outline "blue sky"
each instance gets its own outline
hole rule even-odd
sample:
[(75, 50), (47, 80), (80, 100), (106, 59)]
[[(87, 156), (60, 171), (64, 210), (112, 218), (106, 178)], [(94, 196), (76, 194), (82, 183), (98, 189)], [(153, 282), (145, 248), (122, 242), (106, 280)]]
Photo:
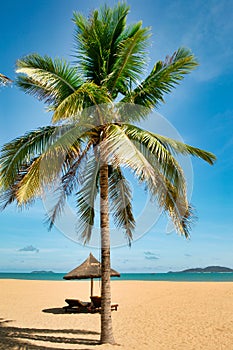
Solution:
[[(153, 35), (151, 40), (149, 70), (155, 61), (165, 58), (167, 54), (171, 55), (179, 46), (190, 47), (200, 62), (200, 67), (186, 78), (166, 99), (166, 103), (157, 110), (164, 117), (151, 118), (144, 126), (156, 131), (165, 128), (171, 136), (180, 135), (185, 142), (213, 152), (218, 158), (216, 164), (212, 167), (200, 160), (186, 160), (187, 172), (191, 202), (195, 206), (198, 219), (192, 230), (191, 239), (187, 241), (170, 230), (165, 216), (161, 215), (145, 235), (134, 241), (131, 248), (121, 246), (112, 249), (112, 266), (122, 272), (163, 272), (197, 266), (222, 265), (233, 267), (233, 186), (232, 182), (233, 164), (233, 65), (233, 43), (232, 39), (233, 25), (233, 2), (226, 0), (219, 1), (185, 0), (172, 1), (166, 0), (135, 0), (127, 2), (131, 7), (129, 22), (135, 22), (142, 19), (144, 26), (151, 26)], [(30, 0), (10, 0), (1, 4), (0, 40), (1, 56), (1, 72), (15, 80), (15, 63), (17, 59), (29, 53), (36, 52), (54, 57), (58, 56), (72, 61), (74, 27), (71, 20), (73, 11), (80, 11), (87, 15), (92, 10), (100, 6), (104, 1), (68, 0), (42, 0), (34, 2)], [(68, 271), (86, 258), (91, 249), (74, 242), (56, 228), (48, 233), (44, 220), (44, 204), (38, 201), (36, 205), (25, 211), (19, 211), (13, 205), (0, 214), (0, 271), (27, 271), (42, 269), (64, 272)], [(0, 145), (28, 131), (50, 123), (50, 117), (45, 111), (45, 106), (13, 86), (0, 89), (0, 114), (1, 120)], [(149, 228), (149, 220), (154, 214), (150, 205), (145, 208), (145, 199), (141, 200), (143, 191), (134, 189), (134, 205), (136, 214), (139, 218), (139, 224), (136, 236), (140, 236), (141, 224), (146, 222)], [(95, 256), (99, 259), (99, 249), (92, 249)], [(117, 1), (105, 1), (111, 6)], [(119, 244), (123, 244), (123, 239), (119, 239)]]

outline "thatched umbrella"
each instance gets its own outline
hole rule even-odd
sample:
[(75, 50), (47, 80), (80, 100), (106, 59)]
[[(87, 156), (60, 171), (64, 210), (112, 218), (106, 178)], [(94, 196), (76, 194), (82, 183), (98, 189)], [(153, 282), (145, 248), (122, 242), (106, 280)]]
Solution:
[[(71, 271), (66, 275), (63, 278), (67, 280), (78, 279), (86, 279), (91, 278), (91, 296), (93, 296), (93, 278), (100, 278), (101, 276), (101, 263), (90, 253), (89, 257), (85, 260), (82, 264)], [(112, 269), (111, 270), (111, 276), (121, 277), (120, 276), (120, 274), (116, 271)]]

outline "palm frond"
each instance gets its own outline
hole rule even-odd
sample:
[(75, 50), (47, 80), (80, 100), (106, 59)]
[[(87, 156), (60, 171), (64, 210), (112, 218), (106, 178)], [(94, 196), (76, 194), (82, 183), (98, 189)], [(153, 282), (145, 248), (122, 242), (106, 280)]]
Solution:
[(20, 207), (21, 206), (25, 205), (31, 202), (37, 197), (41, 196), (43, 194), (44, 186), (43, 188), (44, 183), (42, 183), (42, 178), (43, 174), (41, 171), (41, 161), (43, 157), (39, 156), (41, 157), (36, 158), (29, 167), (26, 174), (18, 184), (18, 188), (16, 192), (16, 197), (17, 203)]
[(153, 137), (154, 137), (166, 147), (171, 153), (176, 154), (190, 155), (193, 156), (200, 158), (204, 160), (210, 164), (213, 165), (216, 160), (216, 156), (213, 153), (197, 148), (173, 139), (167, 137), (152, 133), (149, 134)]
[[(85, 83), (79, 88), (74, 92), (65, 98), (57, 107), (53, 115), (52, 122), (55, 123), (62, 120), (74, 118), (76, 116), (86, 108), (92, 106), (96, 106), (100, 104), (106, 104), (111, 103), (111, 99), (106, 89), (97, 85), (93, 83), (89, 83)], [(86, 116), (86, 123), (93, 122), (90, 117)], [(99, 120), (94, 123), (98, 125), (100, 121)]]
[(44, 100), (48, 104), (56, 107), (60, 103), (82, 85), (83, 81), (77, 73), (77, 67), (71, 67), (63, 60), (57, 58), (53, 60), (47, 56), (43, 57), (37, 54), (31, 54), (17, 61), (17, 72), (21, 73), (17, 79), (17, 85), (27, 93), (36, 97), (40, 100)]
[(125, 167), (130, 168), (138, 179), (140, 183), (144, 183), (154, 199), (156, 198), (160, 207), (168, 212), (178, 231), (186, 236), (188, 235), (188, 221), (189, 223), (191, 213), (189, 209), (186, 193), (185, 178), (180, 178), (180, 185), (179, 189), (173, 185), (161, 170), (151, 164), (124, 132), (119, 125), (115, 125), (111, 124), (106, 131), (106, 139), (102, 147), (102, 152), (105, 152), (104, 156), (107, 158), (109, 163), (116, 167), (121, 165)]
[(4, 145), (1, 151), (0, 162), (1, 163), (0, 174), (1, 184), (4, 189), (13, 184), (18, 174), (18, 171), (22, 165), (28, 164), (31, 160), (40, 155), (47, 152), (53, 153), (53, 156), (61, 156), (61, 152), (67, 156), (70, 154), (77, 155), (79, 151), (80, 140), (79, 139), (83, 132), (85, 136), (84, 130), (88, 128), (81, 125), (68, 124), (61, 126), (51, 126), (43, 127), (25, 134), (25, 135), (14, 140)]
[(56, 188), (55, 191), (54, 195), (57, 195), (58, 198), (56, 202), (53, 206), (51, 210), (47, 211), (45, 219), (45, 224), (48, 225), (48, 229), (50, 232), (55, 224), (56, 219), (61, 216), (64, 212), (67, 196), (65, 192), (59, 187), (60, 188)]
[(19, 206), (25, 205), (29, 203), (36, 198), (42, 196), (46, 191), (48, 186), (51, 186), (57, 180), (65, 164), (65, 169), (67, 165), (65, 161), (66, 153), (61, 149), (57, 150), (51, 149), (35, 159), (27, 170), (27, 173), (18, 184), (18, 189), (16, 193), (17, 201)]
[(117, 102), (116, 104), (115, 102), (116, 113), (116, 117), (114, 121), (116, 122), (123, 123), (129, 123), (133, 121), (133, 123), (138, 122), (139, 122), (151, 113), (151, 109), (148, 108), (142, 105), (132, 103), (122, 102)]
[(178, 193), (177, 188), (170, 183), (165, 177), (161, 184), (160, 188), (157, 193), (157, 199), (160, 207), (168, 213), (174, 225), (176, 230), (179, 234), (183, 235), (189, 239), (191, 226), (195, 218), (194, 215), (192, 206), (188, 202), (186, 195), (186, 190), (182, 193)]
[[(26, 204), (33, 198), (42, 195), (44, 188), (55, 181), (59, 175), (65, 174), (70, 169), (76, 158), (80, 157), (81, 151), (81, 144), (88, 136), (84, 134), (81, 126), (66, 125), (59, 127), (43, 128), (25, 135), (24, 137), (17, 139), (10, 143), (4, 146), (2, 153), (0, 174), (2, 191), (6, 191), (15, 185), (19, 176), (22, 166), (28, 166), (26, 174), (17, 185), (17, 201), (19, 205)], [(83, 134), (83, 140), (79, 137)]]
[(76, 25), (75, 41), (77, 46), (77, 58), (83, 74), (88, 79), (99, 85), (107, 76), (112, 70), (113, 63), (115, 59), (116, 49), (116, 43), (121, 34), (124, 30), (126, 26), (126, 17), (129, 11), (129, 7), (123, 3), (118, 3), (115, 7), (111, 8), (107, 6), (103, 6), (100, 11), (96, 10), (92, 13), (88, 19), (87, 19), (79, 13), (74, 13), (73, 21)]
[[(118, 125), (122, 130), (139, 152), (155, 171), (157, 178), (157, 185), (152, 178), (145, 181), (152, 195), (157, 197), (160, 207), (164, 208), (169, 214), (179, 232), (182, 232), (187, 238), (193, 215), (192, 208), (188, 203), (186, 191), (186, 183), (182, 168), (174, 157), (177, 154), (190, 155), (198, 157), (206, 161), (210, 164), (213, 164), (215, 157), (212, 153), (199, 149), (169, 138), (143, 130), (133, 125), (125, 124)], [(115, 158), (119, 157), (118, 153)]]
[(110, 206), (116, 227), (125, 229), (125, 235), (128, 241), (129, 246), (133, 238), (133, 231), (135, 227), (135, 220), (133, 215), (132, 206), (131, 201), (132, 203), (132, 195), (130, 187), (128, 182), (121, 171), (120, 167), (113, 168), (113, 166), (109, 166), (109, 186)]
[(0, 200), (0, 210), (4, 210), (7, 206), (11, 204), (15, 201), (17, 201), (17, 193), (19, 185), (19, 184), (27, 173), (28, 169), (33, 162), (35, 160), (32, 160), (31, 164), (27, 165), (22, 165), (18, 171), (17, 176), (14, 183), (9, 186), (4, 190), (2, 186), (1, 185)]
[[(19, 204), (25, 204), (33, 198), (37, 196), (41, 196), (48, 186), (57, 182), (58, 178), (66, 174), (74, 164), (77, 158), (82, 159), (86, 152), (82, 152), (80, 147), (83, 139), (78, 139), (75, 128), (73, 128), (58, 139), (43, 153), (32, 164), (28, 170), (26, 175), (18, 185), (17, 198)], [(85, 133), (84, 138), (85, 140)]]
[(114, 64), (112, 68), (112, 72), (108, 76), (105, 83), (113, 95), (115, 97), (119, 91), (124, 94), (128, 91), (130, 83), (137, 83), (138, 80), (143, 72), (146, 63), (145, 59), (146, 55), (145, 51), (148, 45), (148, 38), (150, 35), (148, 28), (141, 28), (142, 23), (140, 22), (136, 24), (131, 26), (124, 31), (127, 33), (123, 33), (118, 45), (116, 54), (116, 58)]
[(62, 214), (67, 197), (71, 195), (73, 191), (77, 186), (81, 184), (80, 174), (83, 170), (81, 165), (89, 150), (93, 144), (94, 141), (92, 139), (86, 146), (79, 155), (70, 165), (67, 171), (61, 178), (61, 183), (56, 191), (57, 197), (58, 198), (56, 203), (50, 211), (47, 216), (47, 222), (49, 226), (49, 230), (51, 230), (57, 218)]
[[(172, 184), (176, 187), (178, 191), (184, 191), (183, 186), (185, 182), (183, 171), (179, 164), (172, 154), (171, 149), (166, 146), (161, 140), (151, 133), (147, 131), (133, 125), (127, 124), (122, 124), (122, 129), (128, 137), (138, 149), (154, 168), (158, 168), (159, 171), (163, 173), (166, 178)], [(182, 147), (185, 147), (184, 143)]]
[[(52, 186), (57, 183), (60, 177), (67, 172), (73, 162), (74, 158), (78, 156), (79, 152), (78, 147), (74, 153), (72, 148), (67, 154), (67, 149), (61, 145), (53, 144), (48, 150), (34, 160), (28, 169), (26, 174), (18, 184), (18, 189), (16, 194), (17, 198), (18, 205), (24, 205), (28, 203), (32, 200), (37, 197), (41, 197)], [(76, 145), (77, 148), (79, 142), (77, 140)]]
[(148, 181), (152, 178), (155, 183), (157, 181), (154, 169), (148, 161), (140, 151), (134, 144), (126, 134), (120, 125), (114, 124), (110, 124), (106, 129), (106, 136), (105, 140), (102, 145), (101, 151), (103, 155), (107, 160), (109, 164), (113, 164), (114, 167), (120, 166), (120, 164), (127, 168), (132, 168), (136, 176), (141, 182)]
[(191, 72), (198, 64), (196, 59), (189, 49), (183, 48), (179, 48), (171, 57), (167, 57), (164, 62), (160, 61), (156, 63), (148, 77), (139, 85), (131, 92), (128, 93), (120, 102), (132, 103), (142, 105), (150, 110), (159, 105), (159, 103), (164, 102), (163, 97), (164, 93), (168, 93), (183, 79), (185, 75)]
[(49, 126), (41, 128), (35, 131), (30, 132), (4, 145), (1, 151), (1, 155), (0, 160), (1, 166), (0, 170), (1, 184), (4, 189), (13, 184), (18, 174), (18, 171), (22, 165), (29, 163), (31, 158), (33, 159), (44, 151), (50, 144), (50, 137), (55, 133), (56, 127)]
[(12, 80), (6, 76), (0, 73), (0, 87), (2, 85), (6, 85), (12, 83)]
[(94, 156), (96, 155), (92, 155), (88, 160), (87, 164), (86, 164), (84, 181), (81, 188), (77, 193), (77, 198), (78, 220), (78, 224), (76, 227), (77, 233), (80, 234), (81, 238), (84, 242), (84, 244), (88, 243), (90, 239), (94, 223), (95, 211), (94, 205), (98, 190), (98, 183), (100, 164), (99, 158)]

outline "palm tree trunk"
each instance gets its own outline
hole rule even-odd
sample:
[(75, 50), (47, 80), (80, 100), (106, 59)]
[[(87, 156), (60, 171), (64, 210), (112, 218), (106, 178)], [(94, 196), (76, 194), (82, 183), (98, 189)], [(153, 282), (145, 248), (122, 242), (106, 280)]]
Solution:
[(110, 241), (109, 218), (108, 188), (108, 166), (106, 163), (101, 165), (100, 170), (100, 207), (101, 241), (101, 261), (102, 265), (101, 286), (101, 334), (100, 343), (103, 344), (108, 343), (115, 344), (112, 327), (111, 308), (111, 299), (110, 276)]

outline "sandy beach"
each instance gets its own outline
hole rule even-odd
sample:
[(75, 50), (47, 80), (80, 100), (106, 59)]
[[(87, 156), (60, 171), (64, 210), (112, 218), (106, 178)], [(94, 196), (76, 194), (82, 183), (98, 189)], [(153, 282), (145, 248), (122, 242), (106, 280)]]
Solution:
[[(233, 350), (233, 283), (193, 282), (155, 282), (133, 281), (112, 281), (112, 301), (119, 303), (119, 310), (112, 313), (115, 340), (121, 346), (98, 345), (100, 326), (100, 314), (64, 313), (62, 308), (65, 304), (65, 298), (77, 298), (88, 301), (90, 284), (88, 281), (75, 282), (4, 280), (0, 280), (0, 350), (17, 349), (43, 350), (54, 349), (121, 349), (129, 350), (133, 349), (182, 350)], [(95, 294), (99, 294), (99, 282), (95, 282)]]

